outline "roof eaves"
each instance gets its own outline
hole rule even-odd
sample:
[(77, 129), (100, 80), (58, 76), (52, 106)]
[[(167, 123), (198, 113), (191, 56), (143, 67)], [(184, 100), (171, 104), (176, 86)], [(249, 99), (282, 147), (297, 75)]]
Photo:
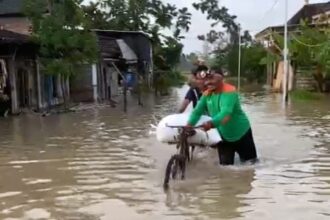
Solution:
[(115, 33), (123, 34), (127, 33), (125, 34), (140, 34), (150, 39), (151, 39), (150, 35), (148, 33), (141, 31), (128, 31), (114, 30), (110, 30), (96, 29), (92, 29), (92, 31), (97, 32)]

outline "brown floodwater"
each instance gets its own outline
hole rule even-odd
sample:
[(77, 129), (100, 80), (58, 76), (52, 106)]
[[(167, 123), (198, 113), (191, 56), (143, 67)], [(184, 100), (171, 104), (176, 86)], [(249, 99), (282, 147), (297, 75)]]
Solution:
[(197, 149), (194, 160), (188, 167), (186, 180), (172, 182), (169, 191), (165, 193), (162, 188), (163, 175), (167, 160), (175, 151), (174, 146), (158, 143), (153, 134), (150, 124), (155, 124), (155, 120), (174, 112), (186, 88), (175, 91), (170, 97), (156, 98), (147, 96), (143, 107), (138, 107), (135, 100), (131, 105), (127, 114), (123, 113), (121, 108), (112, 108), (101, 105), (82, 105), (76, 113), (61, 114), (44, 117), (32, 114), (0, 120), (0, 219), (12, 220), (17, 219), (105, 220), (166, 219), (172, 220), (181, 219), (303, 219), (330, 219), (330, 100), (310, 102), (294, 102), (285, 110), (281, 105), (281, 97), (261, 91), (243, 94), (242, 101), (251, 120), (261, 162), (254, 166), (238, 165), (227, 167), (219, 167), (214, 149)]

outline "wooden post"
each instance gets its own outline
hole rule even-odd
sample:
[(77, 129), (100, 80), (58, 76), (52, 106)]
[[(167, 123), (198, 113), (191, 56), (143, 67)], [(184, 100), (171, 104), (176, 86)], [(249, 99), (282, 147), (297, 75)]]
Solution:
[(11, 90), (11, 113), (14, 114), (18, 114), (19, 112), (17, 96), (16, 76), (16, 69), (15, 62), (15, 58), (8, 60), (8, 70), (10, 82)]
[(36, 70), (37, 78), (36, 76), (37, 84), (37, 101), (38, 111), (41, 111), (42, 107), (43, 109), (42, 103), (41, 90), (41, 86), (40, 71), (40, 67), (39, 58), (37, 57), (35, 61), (36, 63)]
[(144, 81), (140, 80), (140, 75), (141, 74), (137, 73), (137, 83), (136, 81), (138, 88), (137, 87), (138, 91), (138, 104), (139, 106), (143, 106), (143, 104), (141, 99), (142, 97), (140, 96), (142, 96), (141, 92), (142, 94), (142, 90), (141, 86), (142, 88), (142, 82)]
[(123, 91), (124, 105), (124, 111), (126, 114), (127, 110), (127, 83), (126, 79), (123, 79), (124, 86), (123, 87)]
[(96, 64), (93, 64), (92, 67), (92, 81), (93, 93), (93, 97), (95, 103), (98, 99), (97, 86), (97, 68)]
[(125, 77), (120, 71), (114, 62), (111, 62), (111, 63), (114, 68), (118, 73), (119, 74), (122, 76), (124, 84), (123, 88), (124, 104), (124, 112), (127, 112), (127, 81)]

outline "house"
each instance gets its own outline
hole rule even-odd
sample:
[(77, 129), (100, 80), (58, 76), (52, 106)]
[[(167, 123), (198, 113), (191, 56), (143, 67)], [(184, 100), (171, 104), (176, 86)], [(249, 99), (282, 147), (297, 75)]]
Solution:
[(30, 34), (31, 26), (31, 22), (26, 18), (22, 12), (23, 10), (23, 0), (1, 0), (0, 3), (0, 29), (3, 29), (11, 31), (17, 33), (28, 35)]
[[(38, 45), (37, 45), (30, 41), (31, 28), (31, 24), (22, 12), (23, 10), (23, 0), (0, 0), (0, 68), (6, 70), (6, 78), (7, 82), (6, 86), (11, 87), (5, 91), (10, 91), (11, 111), (14, 115), (25, 109), (41, 110), (46, 108), (63, 102), (63, 96), (59, 77), (55, 76), (50, 76), (43, 74), (38, 59)], [(68, 85), (64, 87), (68, 89)]]
[[(321, 3), (309, 4), (309, 1), (306, 0), (304, 6), (295, 14), (287, 21), (289, 33), (299, 32), (300, 23), (303, 19), (310, 27), (321, 26), (330, 26), (330, 2)], [(284, 28), (283, 24), (278, 26), (274, 26), (268, 27), (263, 30), (255, 35), (256, 40), (260, 42), (271, 52), (282, 56), (283, 51), (275, 42), (273, 35), (274, 32), (284, 35)], [(275, 91), (280, 91), (282, 86), (282, 81), (284, 73), (283, 60), (278, 62), (273, 62), (272, 64), (268, 64), (267, 69), (267, 84), (272, 86)], [(289, 87), (290, 91), (295, 85), (300, 85), (300, 80), (304, 81), (304, 87), (307, 81), (311, 88), (314, 81), (311, 77), (308, 80), (305, 76), (304, 79), (300, 79), (301, 76), (299, 74), (295, 74), (296, 70), (291, 66), (289, 68)]]
[(36, 84), (37, 84), (38, 77), (36, 74), (36, 69), (37, 67), (35, 53), (36, 55), (36, 48), (29, 40), (29, 36), (13, 32), (6, 30), (0, 30), (0, 53), (1, 67), (6, 73), (5, 79), (6, 83), (5, 87), (10, 87), (6, 91), (11, 94), (5, 94), (10, 97), (11, 103), (11, 109), (14, 114), (18, 113), (20, 109), (29, 107), (34, 108), (38, 108), (38, 93)]
[(100, 53), (98, 62), (91, 66), (86, 66), (81, 70), (85, 74), (78, 74), (70, 83), (71, 98), (75, 101), (79, 102), (90, 101), (104, 101), (111, 100), (119, 95), (120, 89), (120, 82), (128, 68), (135, 73), (137, 77), (150, 83), (152, 79), (152, 68), (153, 64), (152, 59), (152, 50), (151, 41), (148, 35), (143, 32), (137, 31), (96, 30), (93, 30), (97, 37)]
[(120, 94), (120, 81), (124, 76), (129, 67), (138, 77), (150, 83), (152, 80), (152, 48), (149, 36), (143, 32), (135, 31), (93, 30), (98, 40), (100, 55), (99, 61), (93, 65), (84, 65), (77, 67), (78, 74), (73, 78), (63, 83), (60, 76), (50, 76), (45, 73), (39, 63), (37, 45), (33, 44), (29, 39), (31, 32), (31, 22), (23, 15), (23, 4), (24, 0), (0, 0), (0, 45), (0, 61), (5, 68), (10, 79), (12, 109), (12, 113), (18, 113), (25, 108), (41, 110), (64, 102), (63, 87), (73, 102), (104, 101), (110, 100)]

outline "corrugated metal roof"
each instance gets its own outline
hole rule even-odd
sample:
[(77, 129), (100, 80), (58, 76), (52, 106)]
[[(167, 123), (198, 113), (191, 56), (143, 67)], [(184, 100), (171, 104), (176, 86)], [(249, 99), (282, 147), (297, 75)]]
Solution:
[(141, 31), (129, 31), (113, 30), (106, 30), (96, 29), (92, 29), (92, 31), (102, 33), (102, 32), (116, 36), (127, 35), (134, 35), (139, 34), (144, 36), (148, 38), (149, 39), (151, 38), (150, 35), (145, 32)]
[(99, 34), (97, 36), (98, 40), (98, 44), (100, 49), (100, 51), (102, 58), (108, 58), (117, 59), (122, 56), (121, 51), (115, 39), (111, 37), (106, 36)]

